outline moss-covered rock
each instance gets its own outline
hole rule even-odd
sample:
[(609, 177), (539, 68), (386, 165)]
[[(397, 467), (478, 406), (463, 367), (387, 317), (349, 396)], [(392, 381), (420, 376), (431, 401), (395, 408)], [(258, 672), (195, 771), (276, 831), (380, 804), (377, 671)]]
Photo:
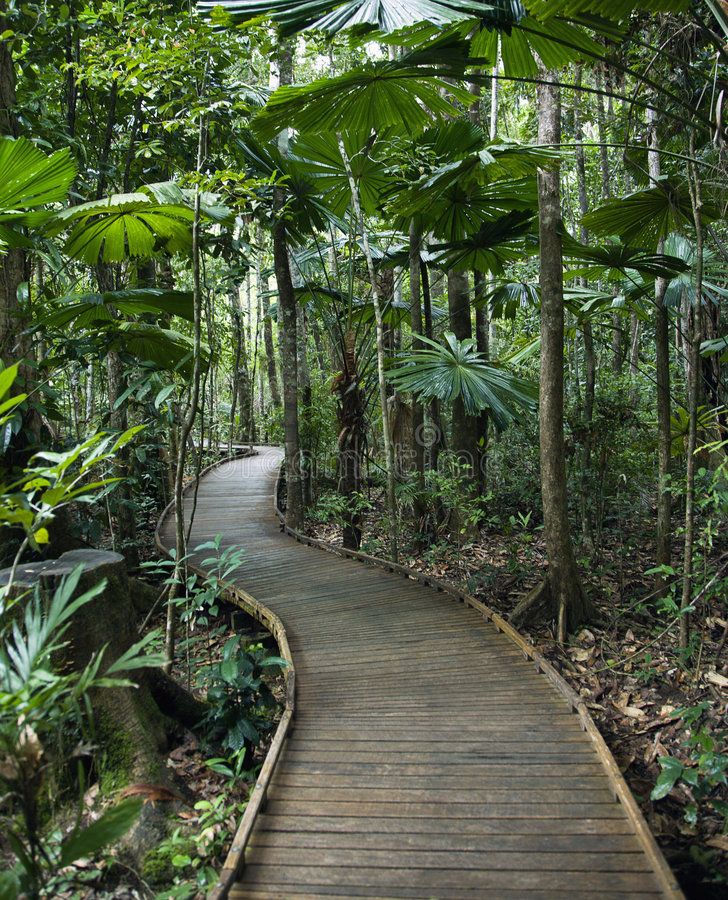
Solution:
[(142, 863), (142, 877), (151, 885), (155, 887), (171, 884), (180, 872), (179, 868), (175, 866), (173, 860), (177, 857), (189, 856), (194, 857), (196, 851), (193, 839), (185, 840), (178, 837), (173, 841), (166, 841), (149, 851), (144, 857)]

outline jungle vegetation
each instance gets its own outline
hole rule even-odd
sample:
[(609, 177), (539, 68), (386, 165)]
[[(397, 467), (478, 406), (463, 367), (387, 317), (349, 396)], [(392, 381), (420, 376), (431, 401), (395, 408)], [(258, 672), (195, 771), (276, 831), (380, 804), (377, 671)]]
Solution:
[[(248, 781), (277, 706), (269, 675), (283, 666), (273, 647), (234, 636), (218, 583), (244, 565), (244, 552), (208, 548), (217, 576), (202, 581), (187, 569), (188, 537), (178, 514), (174, 558), (159, 562), (152, 535), (159, 514), (208, 462), (260, 443), (285, 446), (286, 523), (327, 539), (454, 579), (508, 614), (605, 714), (599, 721), (614, 743), (634, 741), (643, 806), (688, 890), (719, 890), (726, 876), (726, 636), (728, 632), (727, 192), (728, 12), (719, 0), (310, 0), (225, 0), (186, 5), (154, 0), (0, 1), (0, 439), (2, 443), (0, 667), (1, 896), (63, 896), (126, 879), (165, 896), (194, 896), (211, 884), (243, 795), (225, 804), (205, 793), (198, 811), (205, 846), (164, 825), (153, 859), (127, 837), (127, 858), (109, 850), (150, 808), (140, 784), (173, 791), (158, 772), (181, 727), (196, 729), (216, 785)], [(125, 558), (87, 556), (83, 566), (39, 577), (44, 565), (78, 549), (120, 553)], [(632, 732), (647, 720), (670, 725), (652, 756)], [(91, 628), (100, 602), (124, 612), (107, 630)], [(123, 759), (111, 758), (121, 742), (108, 707), (123, 708)], [(244, 728), (230, 710), (249, 709)]]

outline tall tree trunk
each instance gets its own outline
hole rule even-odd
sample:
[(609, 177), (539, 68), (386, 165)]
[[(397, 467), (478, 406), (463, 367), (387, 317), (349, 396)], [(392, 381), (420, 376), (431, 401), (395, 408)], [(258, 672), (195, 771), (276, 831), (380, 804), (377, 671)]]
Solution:
[[(690, 343), (690, 378), (688, 384), (687, 401), (689, 421), (688, 426), (686, 480), (685, 520), (682, 593), (680, 606), (682, 614), (679, 631), (679, 644), (681, 649), (687, 649), (690, 633), (690, 620), (687, 611), (692, 599), (693, 577), (693, 555), (695, 524), (695, 478), (698, 420), (698, 409), (700, 402), (701, 382), (700, 346), (702, 341), (703, 325), (702, 299), (704, 258), (704, 237), (702, 217), (702, 191), (697, 168), (692, 161), (689, 165), (691, 186), (691, 195), (696, 236), (695, 261), (695, 299), (691, 314)], [(690, 158), (695, 159), (695, 134), (693, 130), (690, 140)]]
[[(124, 554), (130, 569), (138, 568), (139, 562), (133, 492), (127, 478), (132, 474), (132, 459), (129, 446), (125, 446), (118, 451), (115, 461), (116, 474), (122, 479), (113, 495), (116, 524), (116, 536), (120, 543), (114, 549)], [(116, 350), (110, 350), (106, 356), (109, 420), (109, 426), (114, 430), (122, 432), (129, 428), (127, 402), (119, 402), (127, 387), (127, 381), (120, 355)], [(113, 269), (107, 264), (99, 263), (96, 268), (96, 274), (99, 291), (103, 293), (113, 291), (115, 287)]]
[[(230, 291), (230, 310), (234, 326), (235, 348), (230, 418), (229, 439), (228, 443), (231, 450), (234, 437), (241, 441), (250, 440), (251, 382), (248, 366), (244, 312), (240, 296), (240, 287), (234, 283)], [(236, 428), (236, 415), (239, 420), (239, 424)]]
[[(593, 435), (593, 419), (596, 379), (596, 361), (592, 325), (586, 315), (582, 323), (585, 377), (584, 386), (584, 400), (582, 412), (583, 440), (583, 455), (580, 485), (580, 504), (582, 535), (586, 544), (591, 546), (593, 542), (590, 503), (590, 495)], [(579, 208), (581, 216), (580, 239), (583, 244), (588, 244), (589, 234), (582, 220), (589, 210), (587, 193), (585, 157), (583, 145), (582, 110), (582, 97), (580, 89), (582, 81), (582, 73), (581, 66), (577, 66), (575, 75), (574, 110), (575, 154)], [(583, 285), (588, 284), (584, 278)]]
[[(656, 390), (658, 457), (656, 557), (656, 565), (669, 567), (671, 563), (671, 516), (672, 502), (670, 490), (671, 446), (671, 400), (669, 315), (664, 300), (668, 284), (667, 280), (658, 277), (655, 282), (655, 338), (656, 360)], [(652, 181), (656, 182), (661, 173), (657, 127), (657, 113), (652, 109), (647, 109), (648, 128), (648, 158), (649, 174)], [(658, 574), (656, 581), (656, 589), (664, 588), (667, 578)], [(664, 241), (660, 241), (656, 253), (664, 253)]]
[[(297, 306), (291, 271), (287, 231), (283, 213), (286, 199), (283, 189), (277, 188), (275, 194), (276, 220), (273, 229), (273, 245), (274, 267), (278, 291), (279, 311), (279, 335), (283, 389), (283, 418), (287, 493), (286, 522), (292, 529), (301, 529), (304, 519), (299, 422), (299, 396)], [(281, 86), (291, 84), (293, 79), (293, 67), (291, 42), (285, 42), (280, 45), (278, 52), (279, 82)], [(287, 154), (288, 132), (285, 128), (278, 137), (279, 148), (283, 154)]]
[[(256, 288), (263, 319), (263, 335), (267, 377), (271, 400), (271, 405), (275, 408), (281, 407), (281, 397), (276, 366), (276, 356), (274, 347), (272, 322), (270, 314), (270, 303), (267, 291), (267, 286), (262, 275), (262, 248), (260, 249), (256, 264)], [(259, 244), (262, 244), (262, 231), (259, 231)]]
[(305, 306), (298, 304), (297, 309), (298, 339), (298, 381), (300, 388), (301, 420), (304, 427), (304, 438), (302, 442), (301, 460), (302, 470), (302, 501), (305, 509), (311, 506), (313, 502), (313, 462), (311, 458), (312, 420), (312, 391), (310, 373), (308, 362), (308, 316)]
[[(573, 552), (568, 515), (563, 409), (564, 405), (564, 315), (561, 205), (559, 167), (555, 166), (538, 171), (541, 310), (541, 351), (539, 408), (541, 481), (545, 538), (549, 568), (547, 577), (550, 600), (558, 621), (558, 638), (563, 641), (567, 631), (588, 620), (594, 611), (583, 589)], [(537, 88), (538, 110), (538, 140), (541, 145), (559, 146), (561, 138), (561, 108), (559, 87), (549, 84), (539, 84)], [(550, 80), (553, 76), (549, 73), (545, 76)]]
[[(188, 442), (196, 419), (200, 401), (202, 330), (202, 298), (200, 233), (201, 227), (201, 204), (200, 191), (196, 188), (194, 198), (192, 232), (192, 269), (193, 291), (193, 375), (189, 403), (177, 439), (177, 452), (174, 488), (175, 510), (175, 563), (173, 580), (167, 602), (165, 645), (165, 670), (169, 672), (174, 662), (176, 645), (176, 599), (186, 580), (184, 576), (187, 539), (185, 528), (184, 485), (184, 474)], [(206, 154), (207, 138), (206, 121), (201, 113), (199, 121), (197, 159), (197, 172), (201, 173)]]
[[(444, 431), (441, 418), (439, 401), (436, 397), (430, 401), (428, 412), (432, 423), (433, 434), (429, 449), (429, 465), (432, 470), (438, 469), (440, 451), (445, 448)], [(422, 260), (420, 268), (424, 321), (424, 334), (430, 340), (434, 340), (434, 334), (429, 271), (426, 263)]]
[[(479, 454), (478, 440), (479, 436), (479, 417), (475, 415), (468, 415), (462, 397), (456, 397), (452, 404), (452, 455), (459, 464), (459, 476), (466, 478), (469, 492), (474, 495), (478, 488)], [(448, 303), (450, 328), (458, 340), (472, 339), (472, 328), (468, 278), (467, 274), (450, 270), (448, 274)], [(454, 510), (452, 518), (453, 525), (459, 535), (467, 534), (468, 539), (474, 537), (477, 531), (475, 523), (467, 523), (458, 510)]]
[[(473, 274), (474, 286), (475, 315), (476, 348), (486, 360), (490, 358), (490, 324), (487, 304), (484, 299), (486, 288), (486, 279), (482, 272), (476, 270)], [(478, 417), (479, 463), (477, 477), (481, 489), (485, 489), (487, 481), (487, 466), (489, 442), (489, 416), (487, 410), (483, 410)]]
[(392, 560), (397, 562), (399, 553), (399, 533), (396, 487), (395, 456), (390, 421), (386, 379), (385, 374), (385, 331), (380, 301), (378, 282), (370, 246), (368, 233), (360, 202), (359, 190), (341, 134), (339, 132), (338, 140), (339, 151), (346, 170), (356, 221), (360, 226), (370, 282), (372, 301), (375, 316), (377, 367), (387, 484), (386, 491), (389, 522), (389, 547)]
[(342, 371), (334, 380), (332, 391), (337, 399), (337, 414), (339, 430), (338, 443), (338, 492), (347, 499), (347, 509), (344, 514), (343, 535), (343, 546), (349, 549), (358, 550), (362, 541), (361, 515), (357, 502), (357, 496), (361, 490), (362, 465), (366, 439), (366, 404), (364, 391), (360, 388), (356, 347), (356, 332), (349, 330), (342, 340)]
[[(283, 419), (286, 465), (286, 485), (287, 491), (286, 522), (292, 529), (300, 529), (303, 524), (303, 508), (298, 407), (297, 322), (296, 299), (290, 271), (285, 221), (280, 215), (273, 228), (273, 244), (274, 268), (278, 290), (280, 325), (279, 335), (283, 389)], [(285, 204), (285, 198), (281, 189), (276, 190), (276, 211), (281, 212)]]
[[(420, 266), (421, 236), (413, 220), (410, 225), (409, 234), (410, 319), (410, 324), (412, 335), (412, 350), (420, 349), (423, 345), (417, 338), (422, 334), (422, 308)], [(421, 523), (426, 514), (424, 499), (425, 477), (424, 414), (423, 403), (413, 396), (412, 401), (412, 455), (417, 486), (417, 490), (414, 505), (414, 512), (417, 523)]]
[[(27, 280), (27, 264), (25, 252), (22, 248), (11, 248), (0, 259), (0, 359), (6, 366), (23, 357), (26, 350), (22, 336), (23, 324), (21, 320), (18, 294), (21, 284)], [(16, 79), (15, 66), (9, 42), (3, 39), (0, 43), (0, 136), (17, 137), (19, 132), (16, 111)], [(0, 0), (0, 32), (9, 31), (9, 23), (5, 17), (6, 7), (5, 0)], [(21, 380), (25, 374), (21, 372)]]

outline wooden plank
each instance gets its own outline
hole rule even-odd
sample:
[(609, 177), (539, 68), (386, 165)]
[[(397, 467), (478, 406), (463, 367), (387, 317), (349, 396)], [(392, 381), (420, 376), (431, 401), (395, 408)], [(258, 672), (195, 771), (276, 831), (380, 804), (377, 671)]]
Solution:
[(314, 800), (308, 801), (296, 800), (297, 788), (290, 797), (272, 796), (266, 809), (273, 815), (286, 815), (325, 816), (366, 815), (375, 818), (430, 818), (492, 820), (501, 820), (529, 818), (540, 820), (553, 820), (591, 818), (600, 819), (621, 819), (624, 813), (616, 802), (588, 803), (575, 802), (569, 803), (490, 803), (481, 805), (435, 802), (379, 802), (332, 800), (328, 801)]
[(551, 834), (463, 834), (458, 831), (431, 834), (401, 832), (396, 835), (364, 832), (277, 830), (277, 822), (270, 822), (270, 828), (258, 827), (251, 839), (251, 845), (284, 848), (316, 848), (389, 851), (394, 846), (397, 850), (474, 852), (479, 854), (492, 852), (529, 853), (568, 853), (575, 849), (579, 852), (594, 854), (609, 853), (627, 854), (644, 858), (632, 835), (612, 834), (581, 834), (577, 835)]
[(245, 881), (251, 885), (264, 885), (273, 879), (280, 884), (310, 885), (333, 884), (341, 891), (344, 887), (364, 885), (386, 890), (392, 887), (419, 885), (422, 897), (432, 897), (431, 891), (447, 891), (455, 885), (460, 888), (502, 890), (506, 888), (519, 891), (544, 890), (563, 890), (565, 884), (578, 884), (582, 896), (596, 892), (607, 883), (616, 891), (643, 892), (655, 891), (652, 873), (625, 872), (595, 873), (567, 870), (557, 872), (506, 870), (484, 871), (421, 869), (385, 869), (356, 866), (357, 853), (350, 854), (350, 864), (340, 868), (311, 866), (265, 865), (250, 863), (246, 864)]
[(259, 818), (257, 831), (275, 829), (280, 831), (327, 833), (377, 834), (387, 837), (403, 834), (450, 834), (454, 831), (461, 835), (513, 835), (519, 837), (525, 835), (634, 835), (634, 830), (626, 818), (600, 819), (585, 816), (572, 819), (537, 819), (533, 818), (483, 819), (459, 819), (411, 817), (404, 815), (376, 819), (362, 812), (348, 810), (347, 814), (310, 816), (306, 813), (284, 811), (283, 807), (270, 805)]
[(380, 871), (411, 869), (429, 872), (455, 870), (458, 874), (473, 871), (489, 875), (496, 872), (516, 872), (520, 875), (530, 872), (559, 873), (566, 871), (594, 874), (600, 872), (613, 874), (632, 873), (649, 874), (647, 859), (643, 853), (598, 853), (580, 852), (574, 846), (565, 852), (516, 851), (462, 851), (450, 849), (440, 851), (431, 849), (417, 850), (399, 848), (395, 840), (388, 849), (297, 847), (284, 846), (263, 842), (251, 846), (245, 865), (268, 865), (284, 868), (292, 866), (313, 866), (320, 869), (352, 866), (358, 868), (375, 868)]

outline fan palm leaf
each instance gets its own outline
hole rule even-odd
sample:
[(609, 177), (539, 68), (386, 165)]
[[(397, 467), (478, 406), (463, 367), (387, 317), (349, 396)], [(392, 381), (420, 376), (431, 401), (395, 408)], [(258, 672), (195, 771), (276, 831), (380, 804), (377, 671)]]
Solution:
[(272, 138), (285, 128), (290, 127), (302, 132), (338, 132), (358, 134), (364, 141), (372, 131), (380, 132), (390, 128), (406, 135), (420, 132), (432, 123), (433, 116), (455, 116), (457, 112), (448, 96), (467, 106), (475, 101), (475, 97), (463, 88), (446, 81), (445, 77), (460, 78), (472, 62), (468, 56), (468, 41), (452, 40), (438, 41), (396, 60), (381, 60), (332, 78), (321, 78), (309, 84), (285, 86), (278, 89), (254, 122), (255, 129), (263, 137)]
[(413, 393), (423, 398), (436, 398), (446, 403), (460, 397), (468, 415), (476, 415), (480, 410), (488, 409), (498, 429), (503, 429), (514, 419), (518, 408), (534, 411), (537, 401), (537, 386), (508, 372), (496, 365), (488, 362), (478, 353), (472, 340), (459, 341), (452, 333), (446, 333), (444, 346), (424, 337), (420, 338), (429, 348), (413, 351), (401, 358), (400, 365), (387, 374), (398, 390)]
[(523, 14), (523, 5), (517, 0), (418, 0), (409, 0), (405, 3), (400, 0), (308, 0), (269, 0), (265, 2), (258, 0), (206, 0), (198, 4), (201, 9), (209, 11), (220, 5), (237, 20), (243, 21), (264, 16), (272, 18), (285, 36), (306, 29), (325, 31), (334, 34), (350, 29), (376, 30), (386, 33), (394, 32), (421, 22), (427, 22), (438, 27), (465, 19), (482, 18), (492, 25), (499, 24), (507, 25)]
[(69, 296), (61, 299), (62, 307), (39, 318), (39, 325), (48, 328), (61, 328), (72, 323), (78, 328), (87, 328), (118, 321), (118, 313), (129, 316), (151, 313), (164, 313), (181, 317), (189, 321), (194, 321), (193, 296), (191, 292), (153, 288), (141, 288), (108, 292)]
[(147, 193), (121, 194), (67, 208), (56, 214), (48, 232), (56, 235), (70, 226), (64, 249), (69, 256), (90, 264), (120, 262), (128, 258), (150, 258), (161, 248), (170, 253), (187, 252), (191, 243), (191, 229), (194, 213), (188, 206), (161, 204)]
[[(655, 250), (660, 240), (672, 232), (693, 224), (692, 204), (687, 187), (675, 184), (664, 178), (651, 187), (635, 192), (624, 197), (611, 200), (584, 216), (583, 223), (594, 234), (608, 236), (617, 235), (627, 244)], [(712, 206), (706, 203), (702, 209), (703, 220), (707, 222), (718, 216)]]
[(459, 271), (477, 271), (494, 274), (500, 276), (504, 274), (504, 266), (507, 262), (522, 258), (524, 251), (523, 238), (532, 230), (533, 216), (530, 212), (513, 212), (491, 222), (485, 222), (478, 231), (462, 240), (439, 245), (433, 245), (429, 248), (435, 253), (435, 261), (438, 266)]

